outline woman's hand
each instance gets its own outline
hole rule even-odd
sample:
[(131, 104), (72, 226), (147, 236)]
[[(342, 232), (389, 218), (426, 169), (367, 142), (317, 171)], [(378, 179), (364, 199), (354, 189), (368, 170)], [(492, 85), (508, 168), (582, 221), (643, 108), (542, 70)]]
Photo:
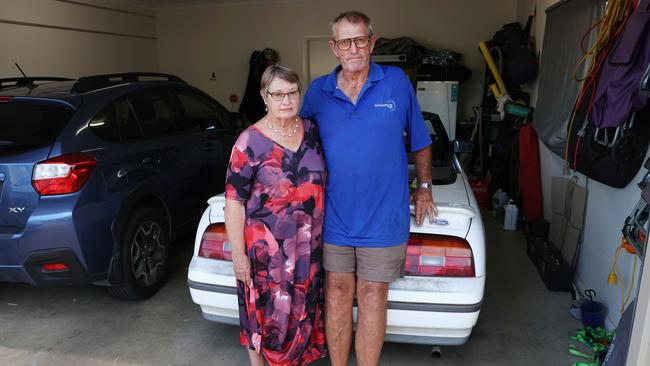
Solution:
[(240, 254), (242, 255), (237, 255), (233, 254), (232, 259), (234, 272), (237, 280), (244, 282), (247, 286), (252, 284), (251, 271), (250, 259), (246, 255)]

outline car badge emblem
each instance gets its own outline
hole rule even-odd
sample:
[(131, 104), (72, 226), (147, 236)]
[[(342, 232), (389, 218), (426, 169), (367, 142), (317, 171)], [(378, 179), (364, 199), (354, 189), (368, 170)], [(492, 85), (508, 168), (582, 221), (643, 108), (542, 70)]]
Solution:
[(436, 218), (438, 219), (434, 219), (433, 223), (436, 225), (441, 226), (445, 226), (449, 225), (449, 222), (447, 220), (443, 219)]
[(25, 207), (10, 207), (9, 209), (9, 213), (22, 213), (25, 209)]

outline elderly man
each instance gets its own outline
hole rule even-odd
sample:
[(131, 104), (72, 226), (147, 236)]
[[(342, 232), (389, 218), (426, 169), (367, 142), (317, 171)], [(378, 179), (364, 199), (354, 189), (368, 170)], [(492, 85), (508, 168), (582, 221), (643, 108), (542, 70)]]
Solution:
[(327, 341), (332, 365), (347, 366), (352, 336), (352, 310), (355, 291), (358, 303), (358, 314), (355, 343), (357, 366), (376, 365), (380, 356), (386, 326), (388, 284), (402, 275), (409, 232), (409, 210), (408, 165), (404, 140), (404, 130), (408, 135), (410, 148), (414, 153), (418, 187), (411, 198), (416, 204), (416, 224), (421, 225), (426, 215), (431, 220), (438, 213), (431, 194), (431, 142), (412, 86), (402, 69), (370, 63), (370, 57), (376, 40), (369, 17), (359, 12), (349, 11), (339, 15), (332, 23), (333, 38), (328, 44), (340, 64), (333, 72), (314, 81), (305, 95), (301, 116), (316, 121), (322, 141), (328, 172), (325, 203), (323, 264), (327, 272), (325, 317)]

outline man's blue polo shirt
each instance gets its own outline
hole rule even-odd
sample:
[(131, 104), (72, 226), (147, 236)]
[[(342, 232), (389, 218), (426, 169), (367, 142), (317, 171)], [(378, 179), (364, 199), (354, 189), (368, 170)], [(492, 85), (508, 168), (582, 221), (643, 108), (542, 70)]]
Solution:
[(315, 121), (318, 125), (323, 147), (328, 173), (325, 202), (324, 239), (326, 243), (347, 246), (374, 247), (387, 247), (401, 244), (407, 241), (409, 233), (409, 214), (408, 167), (404, 136), (406, 130), (412, 151), (417, 151), (431, 144), (431, 139), (424, 122), (413, 87), (401, 69), (390, 66), (382, 66), (372, 63), (368, 78), (355, 104), (337, 87), (336, 76), (340, 66), (330, 74), (314, 80), (305, 94), (301, 116)]

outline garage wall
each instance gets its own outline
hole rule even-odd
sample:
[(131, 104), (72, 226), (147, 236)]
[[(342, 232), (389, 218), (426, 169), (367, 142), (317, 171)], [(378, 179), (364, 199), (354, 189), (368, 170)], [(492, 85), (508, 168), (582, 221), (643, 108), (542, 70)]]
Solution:
[[(581, 250), (575, 281), (581, 291), (587, 288), (595, 288), (599, 299), (607, 304), (609, 309), (609, 327), (615, 326), (620, 318), (621, 294), (620, 285), (611, 286), (606, 283), (615, 251), (620, 244), (622, 226), (626, 217), (633, 209), (640, 197), (640, 191), (636, 185), (647, 171), (643, 168), (626, 188), (620, 189), (613, 188), (587, 178), (578, 172), (579, 184), (588, 187), (589, 191), (582, 251)], [(564, 160), (553, 153), (539, 140), (539, 146), (544, 202), (544, 212), (546, 219), (550, 219), (551, 180), (553, 176), (562, 176)], [(545, 19), (545, 9), (557, 1), (551, 0), (518, 0), (517, 14), (520, 22), (524, 22), (528, 14), (532, 12), (535, 5), (537, 5), (537, 15), (534, 25), (534, 32), (538, 47), (542, 47)], [(617, 262), (622, 275), (619, 279), (619, 283), (625, 283), (629, 288), (633, 265), (633, 257), (623, 252)], [(528, 87), (532, 97), (533, 105), (537, 98), (537, 83), (531, 83)], [(638, 269), (636, 278), (638, 281)]]
[(0, 18), (0, 77), (10, 77), (21, 76), (13, 62), (17, 62), (29, 76), (56, 76), (75, 77), (92, 74), (128, 71), (158, 71), (158, 58), (154, 15), (152, 10), (134, 6), (127, 1), (93, 0), (59, 1), (55, 0), (3, 0)]
[[(471, 106), (480, 104), (481, 83), (484, 65), (477, 48), (478, 41), (491, 38), (501, 25), (514, 20), (516, 16), (516, 0), (495, 0), (487, 2), (479, 0), (462, 1), (462, 6), (455, 0), (411, 0), (400, 2), (385, 0), (336, 0), (330, 1), (305, 0), (250, 2), (244, 4), (160, 9), (156, 11), (160, 66), (162, 71), (178, 74), (193, 84), (207, 91), (225, 105), (229, 107), (228, 96), (232, 93), (243, 96), (248, 73), (248, 61), (253, 50), (268, 47), (278, 50), (282, 62), (303, 73), (303, 48), (306, 44), (305, 37), (330, 36), (329, 21), (344, 10), (357, 9), (367, 13), (373, 18), (376, 35), (391, 38), (409, 36), (427, 47), (447, 48), (463, 53), (463, 61), (474, 73), (473, 78), (461, 84), (460, 93), (461, 110), (459, 116), (471, 115)], [(209, 82), (212, 71), (217, 75), (217, 81)]]

